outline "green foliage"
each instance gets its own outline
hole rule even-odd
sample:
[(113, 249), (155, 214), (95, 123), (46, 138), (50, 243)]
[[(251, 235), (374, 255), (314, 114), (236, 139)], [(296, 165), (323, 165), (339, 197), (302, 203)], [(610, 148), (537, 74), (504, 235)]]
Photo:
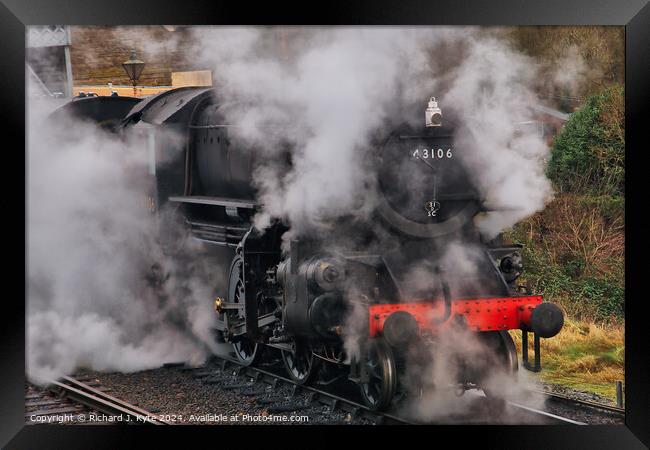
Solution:
[(607, 223), (611, 223), (620, 218), (624, 217), (625, 199), (623, 195), (599, 195), (595, 196), (589, 195), (582, 195), (577, 198), (578, 206), (583, 208), (596, 209), (600, 215), (604, 218)]
[(600, 275), (585, 275), (586, 262), (578, 256), (565, 254), (555, 259), (552, 251), (558, 246), (553, 242), (530, 239), (526, 232), (527, 224), (520, 223), (506, 233), (507, 240), (523, 243), (522, 255), (524, 263), (524, 273), (520, 281), (525, 284), (535, 293), (542, 294), (546, 299), (563, 305), (572, 317), (602, 321), (617, 321), (623, 318), (625, 294), (624, 283), (624, 263), (622, 254), (618, 264), (612, 264), (610, 272)]
[(585, 266), (585, 260), (578, 258), (573, 258), (575, 259), (570, 259), (565, 262), (562, 267), (564, 274), (571, 278), (577, 278), (584, 272)]
[(624, 365), (624, 347), (618, 347), (604, 352), (599, 355), (599, 359), (602, 363), (607, 364), (617, 364)]
[(581, 281), (580, 286), (581, 290), (577, 292), (578, 296), (585, 299), (593, 305), (596, 309), (598, 318), (618, 317), (622, 317), (623, 313), (624, 297), (624, 287), (619, 281), (611, 277), (599, 278), (595, 278), (591, 277)]
[(553, 143), (551, 156), (546, 173), (561, 191), (595, 195), (621, 197), (624, 193), (624, 174), (625, 152), (624, 129), (624, 89), (617, 85), (589, 98), (583, 106), (573, 114)]
[(624, 261), (622, 252), (624, 215), (624, 168), (625, 158), (624, 123), (624, 89), (619, 86), (614, 86), (588, 98), (585, 104), (574, 113), (554, 142), (547, 173), (561, 194), (555, 208), (549, 206), (533, 223), (546, 229), (538, 229), (534, 238), (513, 230), (513, 238), (523, 239), (528, 248), (525, 254), (526, 276), (534, 289), (559, 302), (578, 315), (587, 314), (598, 320), (624, 317)]

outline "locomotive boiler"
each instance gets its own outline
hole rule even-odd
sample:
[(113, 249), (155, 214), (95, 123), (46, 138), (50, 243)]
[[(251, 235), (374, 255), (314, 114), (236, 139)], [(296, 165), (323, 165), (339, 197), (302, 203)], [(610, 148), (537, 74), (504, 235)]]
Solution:
[[(288, 374), (296, 383), (306, 383), (339, 372), (359, 386), (362, 399), (373, 409), (387, 409), (398, 391), (411, 348), (425, 346), (442, 334), (458, 328), (472, 332), (495, 356), (500, 370), (513, 376), (518, 369), (518, 358), (509, 330), (522, 330), (524, 366), (530, 370), (540, 370), (539, 339), (555, 336), (564, 324), (561, 310), (516, 283), (523, 270), (520, 245), (503, 246), (483, 241), (473, 220), (487, 208), (467, 171), (462, 149), (455, 140), (458, 120), (433, 98), (374, 139), (372, 169), (376, 183), (377, 198), (372, 216), (363, 220), (343, 214), (335, 222), (335, 234), (346, 236), (345, 245), (337, 245), (332, 236), (316, 233), (282, 241), (291, 225), (276, 217), (268, 227), (259, 231), (252, 222), (260, 208), (255, 181), (255, 169), (264, 164), (292, 165), (291, 152), (264, 159), (258, 149), (240, 139), (229, 118), (256, 106), (221, 100), (210, 88), (179, 88), (139, 101), (123, 119), (123, 133), (140, 136), (150, 160), (150, 201), (160, 216), (161, 241), (171, 254), (181, 241), (176, 226), (181, 223), (183, 236), (229, 251), (230, 265), (213, 269), (227, 272), (228, 285), (214, 301), (217, 339), (232, 344), (234, 354), (244, 364), (256, 364), (265, 349), (278, 351)], [(471, 250), (471, 265), (445, 256), (458, 241)], [(481, 385), (482, 373), (465, 373), (449, 383)], [(534, 338), (534, 365), (528, 362), (528, 333)], [(412, 283), (414, 270), (423, 273), (427, 283)]]

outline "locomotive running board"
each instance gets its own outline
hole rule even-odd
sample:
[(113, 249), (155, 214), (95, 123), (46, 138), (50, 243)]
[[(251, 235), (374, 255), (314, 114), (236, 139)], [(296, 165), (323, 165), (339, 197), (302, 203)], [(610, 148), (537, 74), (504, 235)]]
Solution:
[(255, 209), (258, 205), (258, 203), (251, 201), (239, 199), (218, 197), (202, 196), (172, 196), (167, 199), (172, 202), (187, 203), (208, 205), (232, 208)]

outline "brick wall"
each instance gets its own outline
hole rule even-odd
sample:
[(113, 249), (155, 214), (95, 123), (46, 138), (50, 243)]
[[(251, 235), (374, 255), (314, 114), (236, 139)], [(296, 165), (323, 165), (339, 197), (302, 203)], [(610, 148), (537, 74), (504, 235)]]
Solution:
[(171, 86), (171, 71), (178, 71), (206, 69), (202, 67), (194, 67), (186, 60), (187, 50), (190, 44), (190, 36), (186, 29), (178, 26), (173, 32), (162, 26), (105, 27), (101, 26), (72, 26), (70, 50), (74, 85), (103, 85), (110, 82), (117, 85), (127, 85), (131, 84), (122, 66), (123, 62), (129, 59), (131, 48), (135, 48), (137, 58), (144, 61), (146, 65), (138, 81), (139, 86)]

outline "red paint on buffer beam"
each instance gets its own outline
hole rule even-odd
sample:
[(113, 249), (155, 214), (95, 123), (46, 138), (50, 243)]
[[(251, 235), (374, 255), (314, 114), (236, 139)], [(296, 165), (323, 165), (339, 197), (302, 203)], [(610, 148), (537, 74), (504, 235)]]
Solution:
[(377, 304), (369, 306), (369, 333), (371, 337), (382, 333), (385, 321), (392, 314), (398, 311), (409, 312), (415, 319), (421, 332), (426, 331), (435, 334), (452, 324), (458, 321), (457, 316), (462, 316), (467, 327), (473, 331), (488, 331), (518, 329), (530, 329), (530, 321), (533, 310), (542, 303), (542, 295), (532, 296), (452, 300), (450, 319), (441, 324), (435, 324), (436, 320), (444, 315), (444, 302), (440, 300), (416, 300), (407, 303), (387, 304)]

